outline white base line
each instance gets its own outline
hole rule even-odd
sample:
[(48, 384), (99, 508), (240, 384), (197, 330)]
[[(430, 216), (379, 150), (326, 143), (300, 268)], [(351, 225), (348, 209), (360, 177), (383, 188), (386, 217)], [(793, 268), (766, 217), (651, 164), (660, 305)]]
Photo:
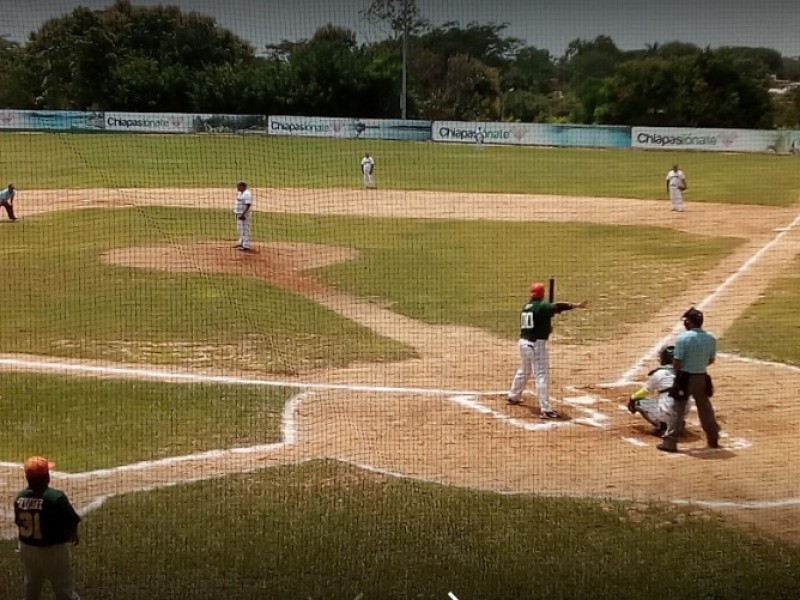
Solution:
[[(645, 502), (654, 504), (665, 503), (679, 505), (691, 505), (714, 509), (768, 509), (792, 507), (800, 505), (800, 498), (789, 498), (776, 500), (735, 502), (731, 501), (712, 501), (688, 499), (661, 500), (648, 498), (620, 497), (603, 495), (589, 496), (574, 495), (567, 493), (553, 493), (531, 492), (511, 490), (490, 490), (497, 494), (514, 496), (533, 495), (554, 498), (566, 498), (582, 500), (613, 501), (618, 502)], [(340, 458), (336, 461), (370, 472), (394, 478), (411, 480), (429, 484), (449, 487), (450, 485), (438, 479), (417, 475), (401, 473), (354, 460)], [(469, 486), (462, 486), (468, 489), (479, 491), (487, 491), (486, 489)]]
[(336, 384), (253, 379), (242, 377), (211, 375), (153, 369), (126, 367), (111, 367), (88, 364), (80, 364), (8, 358), (0, 358), (0, 365), (48, 372), (93, 374), (131, 378), (163, 380), (175, 382), (205, 383), (231, 385), (244, 385), (297, 388), (312, 390), (336, 390), (401, 394), (436, 395), (468, 395), (485, 396), (506, 394), (508, 390), (491, 392), (483, 392), (471, 390), (450, 390), (431, 388), (376, 386), (353, 384)]
[[(789, 225), (784, 228), (771, 240), (756, 252), (747, 260), (719, 286), (695, 307), (702, 310), (752, 266), (756, 262), (760, 259), (762, 255), (778, 243), (800, 223), (800, 214), (798, 214)], [(662, 338), (628, 369), (613, 385), (619, 385), (623, 382), (628, 383), (648, 361), (655, 357), (662, 346), (672, 341), (673, 336), (683, 328), (683, 324), (679, 321), (675, 326), (670, 334)]]

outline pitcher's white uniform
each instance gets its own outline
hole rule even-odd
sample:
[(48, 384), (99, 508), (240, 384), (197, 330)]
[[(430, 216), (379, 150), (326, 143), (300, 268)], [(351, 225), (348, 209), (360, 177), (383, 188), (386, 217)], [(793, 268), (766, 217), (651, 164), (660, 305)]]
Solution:
[(237, 248), (243, 250), (250, 250), (250, 221), (252, 205), (252, 194), (244, 182), (240, 182), (237, 187), (237, 193), (236, 202), (234, 208), (234, 213), (236, 217), (237, 229), (237, 233), (239, 238)]
[(671, 203), (672, 211), (682, 212), (684, 207), (683, 200), (683, 192), (686, 188), (686, 181), (684, 173), (676, 164), (666, 175), (666, 183)]
[(367, 188), (374, 188), (374, 182), (373, 175), (375, 163), (373, 158), (367, 153), (364, 156), (361, 161), (361, 169), (363, 176), (364, 186)]

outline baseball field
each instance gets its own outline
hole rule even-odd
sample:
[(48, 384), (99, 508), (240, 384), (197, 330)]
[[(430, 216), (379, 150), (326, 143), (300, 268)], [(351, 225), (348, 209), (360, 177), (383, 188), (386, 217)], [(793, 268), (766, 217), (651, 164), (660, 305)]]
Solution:
[[(0, 414), (4, 414), (0, 451), (0, 598), (17, 598), (22, 585), (10, 517), (11, 497), (24, 484), (20, 464), (33, 453), (55, 461), (54, 486), (64, 490), (84, 516), (82, 544), (73, 551), (79, 590), (85, 598), (484, 598), (792, 598), (800, 596), (800, 474), (795, 457), (800, 410), (793, 393), (800, 382), (800, 275), (800, 169), (794, 156), (495, 147), (227, 136), (1, 134), (0, 176), (18, 186), (16, 224), (0, 216)], [(624, 410), (628, 394), (642, 383), (660, 344), (673, 338), (681, 314), (691, 305), (701, 306), (723, 352), (713, 368), (723, 449), (708, 450), (694, 411), (677, 455), (660, 454), (645, 422)], [(517, 362), (518, 313), (532, 280), (556, 280), (556, 301), (589, 300), (589, 309), (559, 316), (551, 342), (551, 394), (562, 419), (539, 421), (535, 397), (513, 408), (504, 402)], [(254, 190), (253, 253), (237, 252), (233, 205), (237, 180), (245, 178)], [(688, 176), (687, 212), (670, 212), (663, 176), (676, 161)], [(378, 190), (362, 190), (358, 162), (366, 150), (375, 158)]]

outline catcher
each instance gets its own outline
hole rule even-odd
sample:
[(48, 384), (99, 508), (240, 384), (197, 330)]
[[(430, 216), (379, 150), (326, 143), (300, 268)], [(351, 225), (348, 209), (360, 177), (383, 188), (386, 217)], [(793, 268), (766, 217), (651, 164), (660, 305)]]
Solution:
[(676, 163), (666, 176), (666, 186), (670, 199), (672, 211), (684, 212), (683, 192), (688, 188), (685, 175), (683, 171), (679, 169), (679, 167)]
[[(674, 400), (669, 393), (675, 378), (673, 363), (675, 346), (668, 345), (661, 348), (659, 352), (659, 366), (648, 373), (648, 379), (645, 385), (630, 396), (627, 407), (631, 414), (638, 413), (653, 426), (651, 434), (660, 437), (665, 433), (670, 415), (674, 413)], [(681, 434), (685, 424), (685, 420), (681, 429)]]

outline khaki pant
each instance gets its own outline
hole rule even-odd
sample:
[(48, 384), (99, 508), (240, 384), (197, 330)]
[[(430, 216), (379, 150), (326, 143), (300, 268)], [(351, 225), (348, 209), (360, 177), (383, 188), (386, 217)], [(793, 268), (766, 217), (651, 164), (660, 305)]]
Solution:
[(43, 586), (46, 580), (50, 582), (57, 600), (81, 600), (75, 590), (71, 564), (71, 556), (68, 544), (60, 544), (42, 547), (19, 543), (19, 552), (24, 571), (24, 586), (25, 600), (37, 600), (41, 598)]
[(688, 397), (694, 398), (700, 422), (710, 446), (718, 443), (720, 429), (715, 416), (715, 412), (710, 400), (706, 393), (706, 374), (690, 374), (688, 378), (686, 400), (674, 401), (675, 409), (668, 422), (666, 431), (663, 437), (664, 441), (663, 446), (674, 449), (677, 445), (677, 440), (681, 432), (681, 425), (687, 411)]

